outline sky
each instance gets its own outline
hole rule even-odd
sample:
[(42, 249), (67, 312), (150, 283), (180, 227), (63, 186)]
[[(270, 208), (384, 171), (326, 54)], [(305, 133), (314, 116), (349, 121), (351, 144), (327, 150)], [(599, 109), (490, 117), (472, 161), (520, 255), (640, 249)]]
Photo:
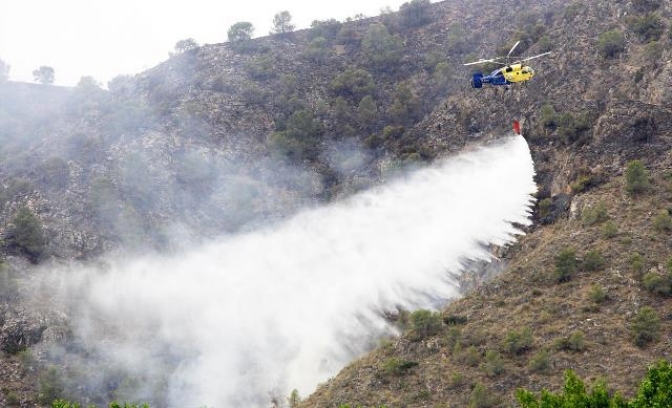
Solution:
[(134, 74), (150, 68), (166, 59), (177, 41), (192, 38), (201, 45), (226, 42), (228, 27), (239, 21), (250, 21), (255, 27), (255, 37), (268, 35), (274, 15), (282, 11), (289, 11), (297, 28), (308, 28), (313, 20), (323, 20), (334, 18), (341, 21), (360, 13), (368, 17), (380, 14), (381, 9), (388, 7), (395, 11), (408, 0), (341, 0), (335, 1), (275, 0), (247, 0), (243, 1), (215, 0), (0, 0), (0, 59), (12, 66), (9, 75), (11, 80), (33, 82), (32, 71), (44, 65), (55, 68), (55, 85), (73, 86), (84, 76), (91, 76), (104, 85), (118, 74)]

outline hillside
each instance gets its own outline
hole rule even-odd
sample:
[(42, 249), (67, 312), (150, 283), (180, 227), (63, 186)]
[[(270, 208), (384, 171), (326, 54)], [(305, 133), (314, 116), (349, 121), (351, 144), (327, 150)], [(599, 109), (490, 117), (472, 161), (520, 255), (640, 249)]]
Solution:
[[(611, 1), (505, 0), (498, 2), (449, 0), (428, 5), (417, 1), (400, 12), (346, 23), (328, 21), (298, 32), (240, 42), (206, 45), (180, 54), (133, 78), (120, 77), (107, 91), (85, 86), (68, 89), (0, 83), (0, 230), (5, 267), (2, 271), (0, 381), (5, 405), (40, 406), (48, 366), (64, 370), (68, 363), (50, 361), (47, 350), (52, 343), (70, 348), (67, 316), (26, 298), (21, 288), (38, 274), (31, 265), (75, 260), (92, 261), (106, 253), (168, 252), (194, 242), (270, 224), (320, 202), (335, 201), (393, 178), (400, 170), (435, 160), (503, 135), (518, 118), (535, 160), (539, 190), (533, 225), (517, 245), (504, 251), (507, 271), (445, 308), (439, 331), (419, 340), (412, 329), (399, 339), (391, 339), (322, 386), (301, 406), (330, 407), (346, 403), (395, 407), (468, 406), (485, 386), (487, 397), (473, 406), (510, 406), (516, 387), (559, 388), (563, 369), (571, 368), (587, 379), (604, 378), (616, 389), (631, 393), (649, 363), (670, 356), (669, 275), (666, 264), (672, 255), (672, 232), (663, 214), (672, 212), (672, 94), (667, 88), (671, 80), (672, 4), (654, 0)], [(528, 85), (502, 89), (471, 90), (464, 61), (504, 54), (517, 39), (522, 41), (518, 50), (527, 56), (551, 50), (551, 57), (531, 61), (538, 75)], [(641, 307), (652, 306), (661, 320), (660, 337), (636, 347), (630, 330)], [(626, 193), (625, 169), (631, 160), (640, 160), (651, 175), (651, 188), (635, 195)], [(578, 270), (566, 279), (556, 279), (556, 257), (573, 248)], [(123, 375), (115, 373), (105, 396), (86, 396), (99, 403), (121, 387)], [(508, 344), (517, 337), (525, 338), (524, 347), (511, 351)], [(78, 398), (87, 392), (62, 386), (60, 391)], [(585, 267), (597, 253), (597, 266)]]

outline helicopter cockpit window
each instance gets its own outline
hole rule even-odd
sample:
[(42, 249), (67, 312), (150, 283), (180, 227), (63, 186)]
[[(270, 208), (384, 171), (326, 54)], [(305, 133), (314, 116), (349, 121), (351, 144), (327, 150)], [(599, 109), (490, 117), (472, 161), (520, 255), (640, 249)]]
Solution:
[(508, 73), (513, 71), (513, 68), (511, 67), (507, 67), (505, 71)]

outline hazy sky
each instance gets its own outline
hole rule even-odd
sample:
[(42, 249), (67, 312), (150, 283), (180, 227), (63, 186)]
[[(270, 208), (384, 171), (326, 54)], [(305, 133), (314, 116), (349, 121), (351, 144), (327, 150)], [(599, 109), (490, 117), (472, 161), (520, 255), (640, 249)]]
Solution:
[(0, 0), (0, 58), (11, 66), (10, 79), (33, 82), (32, 71), (43, 64), (55, 68), (55, 83), (59, 85), (75, 85), (82, 76), (90, 75), (104, 84), (116, 75), (137, 73), (166, 59), (177, 41), (191, 37), (201, 44), (226, 42), (228, 28), (237, 21), (251, 21), (255, 28), (255, 36), (266, 36), (271, 28), (273, 16), (283, 10), (290, 11), (297, 28), (307, 28), (313, 20), (324, 20), (330, 18), (341, 20), (359, 13), (369, 16), (379, 15), (382, 8), (389, 7), (395, 11), (408, 0), (340, 0), (327, 1), (283, 0), (246, 0), (240, 1), (218, 0)]

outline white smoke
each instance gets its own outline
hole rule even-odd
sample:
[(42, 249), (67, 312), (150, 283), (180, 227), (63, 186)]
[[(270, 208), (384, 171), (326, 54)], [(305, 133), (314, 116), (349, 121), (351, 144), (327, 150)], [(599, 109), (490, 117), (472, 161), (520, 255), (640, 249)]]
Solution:
[(223, 238), (204, 247), (171, 256), (114, 261), (105, 272), (89, 270), (81, 272), (85, 278), (69, 285), (87, 294), (77, 300), (77, 336), (118, 364), (146, 378), (169, 375), (170, 407), (198, 407), (268, 406), (269, 391), (286, 395), (295, 387), (305, 396), (368, 347), (372, 339), (392, 330), (378, 312), (399, 305), (410, 309), (435, 305), (436, 300), (457, 297), (457, 291), (447, 272), (459, 272), (463, 259), (489, 259), (482, 243), (506, 244), (519, 232), (510, 223), (527, 224), (532, 197), (535, 190), (533, 165), (526, 142), (520, 137), (511, 137), (494, 145), (453, 157), (388, 184), (339, 203), (303, 212), (272, 228)]

